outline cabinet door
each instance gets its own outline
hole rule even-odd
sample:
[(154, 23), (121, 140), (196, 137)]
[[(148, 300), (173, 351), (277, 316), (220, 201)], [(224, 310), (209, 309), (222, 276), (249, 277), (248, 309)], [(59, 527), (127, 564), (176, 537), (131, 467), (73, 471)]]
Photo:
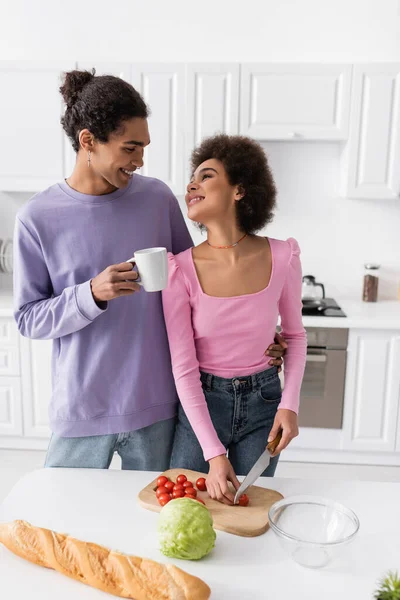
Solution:
[(343, 155), (343, 195), (354, 198), (381, 199), (389, 199), (398, 198), (400, 190), (400, 64), (371, 64), (356, 66), (354, 70), (350, 133), (348, 142)]
[(61, 180), (66, 176), (67, 160), (66, 156), (69, 151), (69, 144), (60, 124), (60, 119), (62, 112), (62, 100), (59, 90), (62, 72), (74, 68), (75, 63), (51, 62), (45, 63), (12, 61), (14, 62), (0, 62), (0, 80), (1, 100), (0, 123), (1, 138), (0, 155), (0, 190), (11, 191), (39, 191)]
[(50, 434), (48, 419), (48, 409), (52, 391), (51, 370), (51, 362), (52, 340), (30, 340), (22, 337), (21, 343), (22, 379), (23, 414), (24, 432), (24, 437), (44, 438), (48, 438)]
[(21, 394), (21, 383), (19, 378), (15, 377), (0, 377), (0, 436), (20, 436), (23, 432), (22, 417)]
[(2, 317), (0, 320), (0, 376), (18, 376), (20, 372), (19, 340), (19, 336), (16, 324), (13, 318), (9, 317)]
[(117, 62), (107, 61), (79, 61), (77, 64), (77, 68), (80, 70), (86, 70), (91, 71), (94, 67), (96, 71), (96, 75), (113, 75), (121, 78), (129, 82), (131, 77), (131, 65), (128, 63)]
[(184, 64), (167, 64), (133, 64), (131, 81), (133, 86), (142, 94), (151, 111), (149, 122), (151, 144), (145, 151), (144, 166), (141, 172), (145, 175), (160, 179), (168, 185), (175, 194), (181, 194), (184, 188), (183, 159), (185, 112), (185, 74), (186, 68)]
[(185, 135), (185, 174), (189, 174), (189, 160), (192, 150), (199, 145), (203, 138), (218, 133), (237, 134), (239, 126), (239, 64), (223, 64), (215, 63), (194, 64), (190, 63), (187, 67), (187, 105)]
[(256, 63), (241, 65), (241, 93), (240, 130), (242, 134), (248, 135), (260, 140), (334, 140), (347, 139), (350, 101), (351, 66), (340, 64), (279, 64)]
[(392, 332), (377, 330), (351, 330), (349, 340), (345, 398), (343, 448), (347, 450), (382, 451), (394, 451), (396, 440), (396, 432), (399, 403), (400, 375), (400, 332)]

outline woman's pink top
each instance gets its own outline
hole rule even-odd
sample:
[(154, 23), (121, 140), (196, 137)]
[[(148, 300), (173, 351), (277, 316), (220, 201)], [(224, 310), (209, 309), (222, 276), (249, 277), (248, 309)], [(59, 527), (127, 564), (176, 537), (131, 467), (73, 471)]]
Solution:
[(206, 460), (225, 453), (226, 449), (220, 441), (211, 420), (200, 380), (200, 371), (226, 378), (234, 378), (254, 374), (268, 369), (271, 358), (263, 353), (274, 340), (279, 314), (281, 318), (282, 334), (289, 344), (284, 360), (285, 383), (279, 408), (298, 412), (300, 389), (305, 367), (307, 342), (302, 320), (302, 308), (301, 293), (302, 278), (299, 245), (293, 238), (283, 241), (269, 238), (272, 257), (272, 271), (268, 286), (259, 292), (233, 297), (214, 297), (204, 293), (199, 282), (192, 255), (192, 248), (174, 256), (169, 253), (169, 285), (163, 292), (163, 304), (176, 387), (182, 405), (201, 446)]

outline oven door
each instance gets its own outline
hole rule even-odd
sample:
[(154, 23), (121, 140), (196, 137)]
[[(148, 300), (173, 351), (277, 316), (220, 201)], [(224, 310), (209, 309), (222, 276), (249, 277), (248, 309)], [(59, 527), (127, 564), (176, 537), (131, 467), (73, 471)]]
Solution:
[(346, 350), (308, 347), (305, 371), (301, 391), (299, 415), (299, 425), (303, 427), (311, 427), (341, 429), (342, 425), (346, 363)]

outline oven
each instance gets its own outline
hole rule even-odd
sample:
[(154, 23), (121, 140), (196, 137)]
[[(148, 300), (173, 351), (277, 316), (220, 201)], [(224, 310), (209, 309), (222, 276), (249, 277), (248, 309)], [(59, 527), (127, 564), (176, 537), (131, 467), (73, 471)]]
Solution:
[(348, 329), (340, 328), (307, 327), (307, 355), (305, 372), (301, 390), (299, 417), (299, 426), (306, 427), (341, 429), (342, 425), (346, 368)]

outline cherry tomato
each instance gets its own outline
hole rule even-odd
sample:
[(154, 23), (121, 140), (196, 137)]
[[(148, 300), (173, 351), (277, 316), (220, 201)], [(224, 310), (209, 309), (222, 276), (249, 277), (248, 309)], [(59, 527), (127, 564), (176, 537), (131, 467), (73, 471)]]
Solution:
[(176, 480), (176, 484), (177, 483), (183, 484), (186, 480), (187, 482), (187, 477), (185, 475), (181, 474), (180, 476), (179, 474)]
[(169, 493), (166, 487), (162, 486), (161, 486), (157, 488), (156, 493), (157, 498), (161, 496), (160, 495), (164, 494), (168, 494)]
[(249, 503), (249, 499), (247, 495), (245, 494), (243, 494), (239, 499), (239, 505), (242, 506), (247, 506)]
[(196, 487), (197, 487), (199, 491), (206, 491), (206, 481), (204, 477), (200, 477), (196, 482)]
[(199, 498), (194, 498), (195, 500), (201, 503), (205, 506), (205, 502)]
[(157, 480), (157, 485), (158, 487), (163, 486), (168, 482), (168, 478), (164, 476), (160, 476)]
[(176, 498), (184, 497), (185, 495), (184, 489), (182, 488), (183, 489), (178, 489), (173, 491), (172, 493), (172, 497), (175, 499)]
[(191, 488), (187, 488), (184, 490), (185, 494), (190, 495), (197, 496), (197, 492), (193, 487)]
[(197, 500), (197, 499), (194, 495), (186, 494), (184, 496), (185, 498), (189, 498), (192, 499)]
[(192, 482), (191, 482), (187, 480), (188, 481), (186, 481), (182, 484), (183, 486), (183, 488), (192, 487), (194, 487)]
[(171, 481), (167, 481), (164, 485), (165, 488), (170, 492), (172, 492), (173, 489), (175, 484)]
[(178, 484), (175, 484), (172, 490), (172, 491), (179, 490), (184, 490), (184, 486), (182, 484), (176, 483)]
[(159, 496), (158, 500), (161, 506), (163, 506), (171, 500), (171, 498), (170, 494), (161, 494), (163, 495)]

